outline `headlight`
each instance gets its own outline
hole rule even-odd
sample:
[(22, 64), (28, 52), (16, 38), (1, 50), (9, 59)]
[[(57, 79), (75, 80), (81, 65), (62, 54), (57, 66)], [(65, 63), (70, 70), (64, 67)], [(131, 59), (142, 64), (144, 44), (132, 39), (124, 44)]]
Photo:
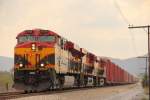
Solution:
[(35, 44), (32, 44), (32, 48), (31, 46), (32, 50), (33, 50), (37, 49), (36, 48)]
[(43, 67), (44, 67), (44, 64), (42, 62), (40, 66)]
[(19, 67), (23, 67), (23, 66), (22, 62), (20, 65), (19, 63)]

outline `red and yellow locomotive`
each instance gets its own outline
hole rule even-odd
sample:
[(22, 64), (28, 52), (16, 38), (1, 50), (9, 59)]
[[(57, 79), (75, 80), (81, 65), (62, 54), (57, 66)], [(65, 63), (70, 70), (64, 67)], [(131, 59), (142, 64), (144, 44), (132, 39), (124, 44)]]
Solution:
[(40, 30), (38, 29), (34, 30), (27, 30), (20, 33), (17, 37), (17, 44), (15, 48), (15, 58), (14, 77), (15, 87), (17, 88), (26, 90), (35, 88), (36, 90), (38, 85), (39, 89), (42, 89), (52, 84), (48, 84), (52, 82), (49, 82), (54, 80), (53, 77), (49, 77), (54, 73), (55, 63), (55, 44), (57, 43), (59, 36), (55, 33), (51, 31), (45, 30)]
[[(21, 89), (27, 91), (39, 91), (54, 88), (61, 88), (63, 87), (66, 80), (66, 76), (74, 77), (73, 78), (73, 86), (85, 86), (89, 84), (91, 84), (95, 86), (104, 86), (107, 82), (107, 84), (116, 83), (120, 83), (125, 84), (130, 82), (126, 79), (127, 80), (117, 81), (113, 81), (118, 78), (118, 77), (114, 75), (118, 73), (112, 73), (112, 64), (114, 67), (113, 72), (115, 72), (116, 65), (112, 63), (109, 59), (98, 57), (82, 48), (70, 41), (60, 36), (54, 32), (47, 30), (37, 29), (33, 29), (35, 30), (26, 30), (20, 33), (17, 37), (17, 44), (15, 48), (15, 52), (14, 71), (14, 87), (17, 89)], [(124, 75), (120, 74), (121, 75), (122, 75), (120, 78), (126, 77), (130, 79), (131, 75), (129, 76), (127, 72), (124, 71)], [(133, 77), (130, 83), (131, 83), (135, 82), (135, 78)]]

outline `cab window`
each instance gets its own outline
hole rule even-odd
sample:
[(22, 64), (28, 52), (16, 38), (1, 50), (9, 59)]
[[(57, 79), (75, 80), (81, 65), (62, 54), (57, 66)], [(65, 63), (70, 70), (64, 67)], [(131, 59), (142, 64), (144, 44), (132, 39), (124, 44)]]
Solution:
[(21, 36), (19, 37), (18, 38), (18, 43), (31, 42), (39, 41), (40, 42), (55, 42), (55, 36), (39, 36), (38, 38), (35, 36)]
[(36, 39), (34, 36), (22, 36), (18, 38), (18, 42), (21, 43), (29, 41), (33, 42), (37, 40)]
[(38, 41), (43, 42), (55, 42), (55, 36), (39, 36), (38, 39)]

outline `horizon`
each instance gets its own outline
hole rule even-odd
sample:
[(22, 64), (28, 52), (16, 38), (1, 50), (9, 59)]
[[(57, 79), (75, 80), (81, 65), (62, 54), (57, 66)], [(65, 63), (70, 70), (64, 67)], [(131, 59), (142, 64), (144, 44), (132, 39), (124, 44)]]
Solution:
[[(124, 60), (133, 58), (137, 58), (139, 56), (135, 56), (127, 58), (117, 58), (105, 56), (101, 56), (99, 57), (104, 57), (113, 59)], [(14, 56), (10, 57), (12, 56), (0, 56), (1, 57), (13, 58), (14, 60)], [(146, 55), (145, 53), (144, 55), (140, 55), (142, 56)], [(98, 56), (100, 55), (95, 55)]]

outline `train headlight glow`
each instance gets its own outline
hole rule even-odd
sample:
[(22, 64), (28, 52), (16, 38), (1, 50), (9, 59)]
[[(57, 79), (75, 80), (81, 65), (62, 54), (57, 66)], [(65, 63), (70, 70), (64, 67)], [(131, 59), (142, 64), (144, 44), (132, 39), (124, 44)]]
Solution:
[(43, 67), (44, 67), (44, 64), (42, 62), (40, 66)]
[(20, 62), (19, 67), (23, 67), (23, 64), (21, 63)]
[(34, 45), (33, 43), (31, 49), (34, 50), (36, 49), (35, 43)]

